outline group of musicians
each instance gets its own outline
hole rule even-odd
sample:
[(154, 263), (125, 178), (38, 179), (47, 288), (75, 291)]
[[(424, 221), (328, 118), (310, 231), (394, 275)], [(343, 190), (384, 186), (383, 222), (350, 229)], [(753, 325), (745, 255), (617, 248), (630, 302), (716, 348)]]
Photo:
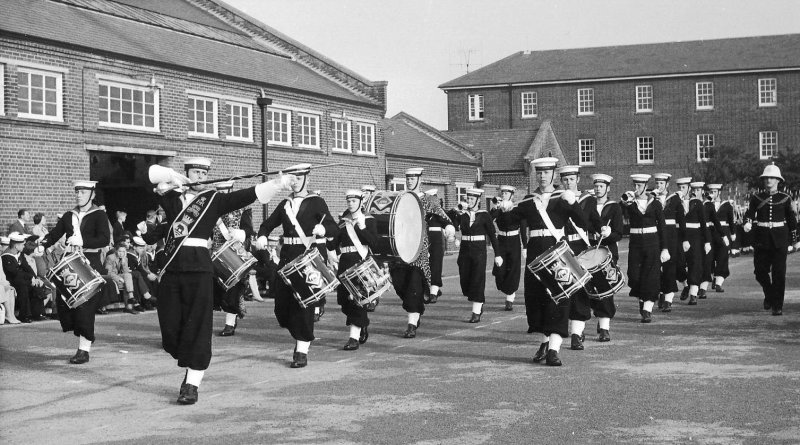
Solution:
[[(735, 239), (730, 204), (719, 200), (720, 185), (677, 179), (678, 192), (669, 193), (670, 174), (654, 174), (655, 189), (647, 190), (651, 175), (631, 174), (632, 192), (626, 192), (618, 203), (609, 197), (613, 177), (594, 173), (592, 192), (579, 192), (579, 166), (559, 166), (556, 158), (545, 157), (531, 161), (537, 188), (518, 202), (514, 202), (515, 187), (504, 185), (488, 211), (480, 208), (484, 192), (477, 188), (466, 189), (466, 201), (447, 212), (434, 192), (421, 193), (423, 168), (411, 168), (406, 171), (406, 192), (417, 195), (424, 215), (422, 253), (412, 262), (395, 261), (388, 265), (388, 274), (407, 314), (406, 338), (415, 338), (426, 304), (434, 304), (441, 294), (444, 239), (454, 240), (455, 230), (461, 231), (458, 259), (461, 292), (472, 305), (470, 323), (480, 323), (483, 312), (488, 241), (494, 252), (492, 273), (498, 290), (505, 296), (505, 310), (512, 312), (524, 259), (555, 258), (537, 273), (527, 266), (524, 272), (524, 299), (529, 333), (535, 334), (538, 347), (532, 361), (560, 367), (559, 351), (564, 338), (569, 336), (571, 349), (583, 350), (585, 323), (595, 314), (599, 342), (610, 341), (610, 321), (617, 311), (613, 293), (600, 298), (575, 283), (578, 274), (561, 255), (577, 255), (602, 246), (611, 258), (610, 281), (619, 256), (617, 244), (623, 235), (623, 211), (631, 224), (627, 274), (631, 297), (638, 298), (642, 324), (651, 322), (655, 304), (664, 312), (670, 312), (679, 281), (685, 285), (680, 298), (695, 306), (711, 287), (721, 293), (728, 270), (728, 248)], [(168, 219), (151, 230), (140, 224), (141, 236), (149, 245), (165, 239), (159, 278), (158, 315), (163, 347), (186, 371), (177, 396), (180, 404), (194, 404), (198, 399), (198, 389), (211, 358), (212, 314), (215, 305), (226, 311), (226, 326), (221, 335), (234, 335), (237, 318), (243, 316), (241, 301), (244, 284), (225, 290), (216, 285), (208, 241), (217, 233), (214, 247), (231, 238), (247, 243), (253, 228), (243, 221), (241, 210), (257, 200), (265, 204), (282, 192), (289, 192), (255, 234), (254, 249), (266, 249), (272, 231), (281, 226), (282, 240), (278, 268), (283, 267), (313, 249), (340, 274), (371, 257), (379, 237), (377, 224), (364, 205), (374, 187), (347, 190), (344, 197), (348, 207), (336, 222), (322, 197), (309, 191), (310, 163), (287, 167), (278, 178), (242, 190), (230, 191), (232, 183), (215, 188), (205, 184), (212, 161), (197, 157), (184, 162), (184, 174), (161, 166), (151, 166), (149, 175)], [(764, 291), (764, 308), (779, 316), (782, 312), (787, 251), (797, 224), (789, 196), (777, 189), (783, 178), (777, 165), (769, 165), (762, 175), (765, 191), (752, 195), (743, 229), (753, 233), (755, 274)], [(81, 181), (74, 183), (76, 206), (65, 214), (40, 245), (47, 249), (65, 235), (68, 246), (80, 247), (93, 269), (101, 270), (99, 248), (109, 244), (107, 216), (93, 204), (95, 182)], [(282, 280), (274, 280), (275, 314), (280, 326), (287, 329), (295, 342), (291, 368), (307, 366), (309, 349), (314, 338), (314, 321), (322, 314), (325, 298), (308, 305), (299, 304), (292, 287)], [(87, 363), (94, 336), (95, 299), (75, 308), (68, 308), (60, 297), (58, 313), (64, 332), (71, 331), (78, 337), (78, 350), (70, 363)], [(356, 350), (368, 340), (369, 312), (375, 310), (376, 300), (363, 306), (342, 286), (338, 286), (337, 299), (350, 330), (344, 350)], [(566, 298), (555, 298), (560, 290), (571, 289)], [(554, 187), (554, 175), (559, 174), (562, 188)], [(312, 273), (306, 277), (310, 284), (320, 278)], [(553, 276), (542, 280), (541, 271)]]

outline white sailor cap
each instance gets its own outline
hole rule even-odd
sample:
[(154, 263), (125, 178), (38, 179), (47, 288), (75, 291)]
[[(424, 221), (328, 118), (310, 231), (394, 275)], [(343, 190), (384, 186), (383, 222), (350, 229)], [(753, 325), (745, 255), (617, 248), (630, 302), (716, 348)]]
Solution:
[(139, 236), (135, 236), (132, 238), (132, 242), (134, 246), (139, 246), (141, 247), (146, 246), (146, 243), (144, 239)]
[(474, 196), (479, 197), (483, 195), (484, 191), (483, 189), (477, 188), (468, 188), (466, 191), (467, 196)]
[(610, 184), (613, 179), (613, 177), (609, 175), (605, 174), (599, 174), (601, 173), (591, 175), (592, 183), (601, 182), (606, 184)]
[(671, 174), (667, 173), (657, 173), (653, 175), (653, 179), (657, 181), (669, 181), (672, 176)]
[(8, 237), (10, 243), (14, 243), (23, 242), (28, 238), (28, 235), (22, 234), (18, 232), (11, 232)]
[(81, 180), (79, 180), (74, 182), (74, 190), (94, 190), (96, 187), (97, 181)]
[(676, 180), (675, 183), (679, 185), (690, 184), (692, 181), (692, 177), (683, 177)]
[(695, 189), (699, 188), (703, 188), (705, 186), (705, 182), (699, 181), (695, 181), (697, 182), (692, 182), (690, 183), (690, 187)]
[(234, 182), (235, 181), (222, 181), (224, 182), (219, 182), (215, 184), (215, 188), (218, 190), (229, 190), (233, 188)]
[(578, 175), (580, 170), (580, 167), (576, 165), (566, 165), (568, 166), (564, 166), (559, 169), (559, 175), (563, 177), (563, 176), (572, 175)]
[(423, 193), (430, 196), (437, 195), (438, 193), (438, 189), (435, 188), (424, 191), (426, 192)]
[(501, 185), (499, 189), (500, 189), (501, 192), (509, 192), (513, 194), (516, 190), (516, 188), (510, 185)]
[(538, 158), (531, 161), (531, 163), (535, 170), (550, 170), (555, 169), (558, 162), (558, 158), (552, 157), (541, 157), (543, 158)]
[(211, 165), (211, 160), (207, 158), (201, 157), (197, 157), (188, 159), (184, 163), (184, 170), (195, 169), (200, 169), (208, 171)]
[(421, 176), (423, 171), (424, 171), (424, 168), (418, 167), (412, 167), (405, 170), (405, 176)]
[(721, 184), (707, 184), (706, 187), (707, 189), (712, 190), (721, 190), (721, 189), (723, 185)]
[(373, 185), (364, 185), (361, 187), (361, 191), (364, 192), (374, 192), (376, 189), (377, 188)]
[(345, 197), (346, 199), (355, 198), (361, 199), (363, 198), (363, 194), (361, 190), (353, 189), (347, 189), (345, 193)]
[(634, 183), (647, 183), (651, 177), (651, 175), (647, 174), (631, 174), (630, 177)]
[(297, 176), (307, 175), (311, 169), (311, 163), (299, 163), (301, 164), (296, 164), (288, 167), (283, 170), (283, 173), (287, 174), (291, 174)]
[(7, 246), (10, 244), (10, 240), (9, 237), (1, 236), (0, 237), (0, 245)]

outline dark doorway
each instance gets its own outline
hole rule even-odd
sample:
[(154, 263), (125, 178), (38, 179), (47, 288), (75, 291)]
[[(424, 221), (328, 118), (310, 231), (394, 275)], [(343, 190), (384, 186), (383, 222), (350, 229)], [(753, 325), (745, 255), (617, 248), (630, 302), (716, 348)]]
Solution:
[(127, 218), (123, 228), (134, 233), (137, 224), (145, 219), (147, 210), (158, 208), (157, 196), (153, 191), (153, 187), (148, 178), (148, 168), (154, 164), (166, 164), (169, 158), (164, 156), (109, 152), (92, 152), (90, 158), (90, 179), (98, 182), (97, 193), (98, 201), (106, 206), (106, 211), (112, 223), (116, 220), (116, 210), (123, 210), (127, 212)]

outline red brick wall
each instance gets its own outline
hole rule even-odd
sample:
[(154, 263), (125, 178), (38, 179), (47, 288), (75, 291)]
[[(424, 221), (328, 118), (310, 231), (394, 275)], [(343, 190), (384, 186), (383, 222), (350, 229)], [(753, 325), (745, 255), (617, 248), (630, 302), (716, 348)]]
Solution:
[[(391, 157), (387, 159), (388, 173), (398, 180), (405, 180), (405, 169), (413, 167), (423, 167), (422, 183), (422, 190), (437, 188), (439, 197), (444, 199), (446, 209), (456, 206), (456, 183), (465, 183), (474, 186), (477, 176), (477, 166), (431, 161), (423, 161), (400, 159)], [(375, 184), (378, 189), (383, 188), (383, 184)]]

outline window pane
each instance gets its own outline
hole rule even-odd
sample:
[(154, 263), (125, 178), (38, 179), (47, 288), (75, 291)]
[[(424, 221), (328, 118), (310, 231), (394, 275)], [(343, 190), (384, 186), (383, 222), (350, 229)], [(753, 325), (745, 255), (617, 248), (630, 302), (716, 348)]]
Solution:
[(46, 76), (45, 79), (45, 87), (48, 89), (52, 89), (52, 90), (56, 89), (56, 77), (50, 76)]

